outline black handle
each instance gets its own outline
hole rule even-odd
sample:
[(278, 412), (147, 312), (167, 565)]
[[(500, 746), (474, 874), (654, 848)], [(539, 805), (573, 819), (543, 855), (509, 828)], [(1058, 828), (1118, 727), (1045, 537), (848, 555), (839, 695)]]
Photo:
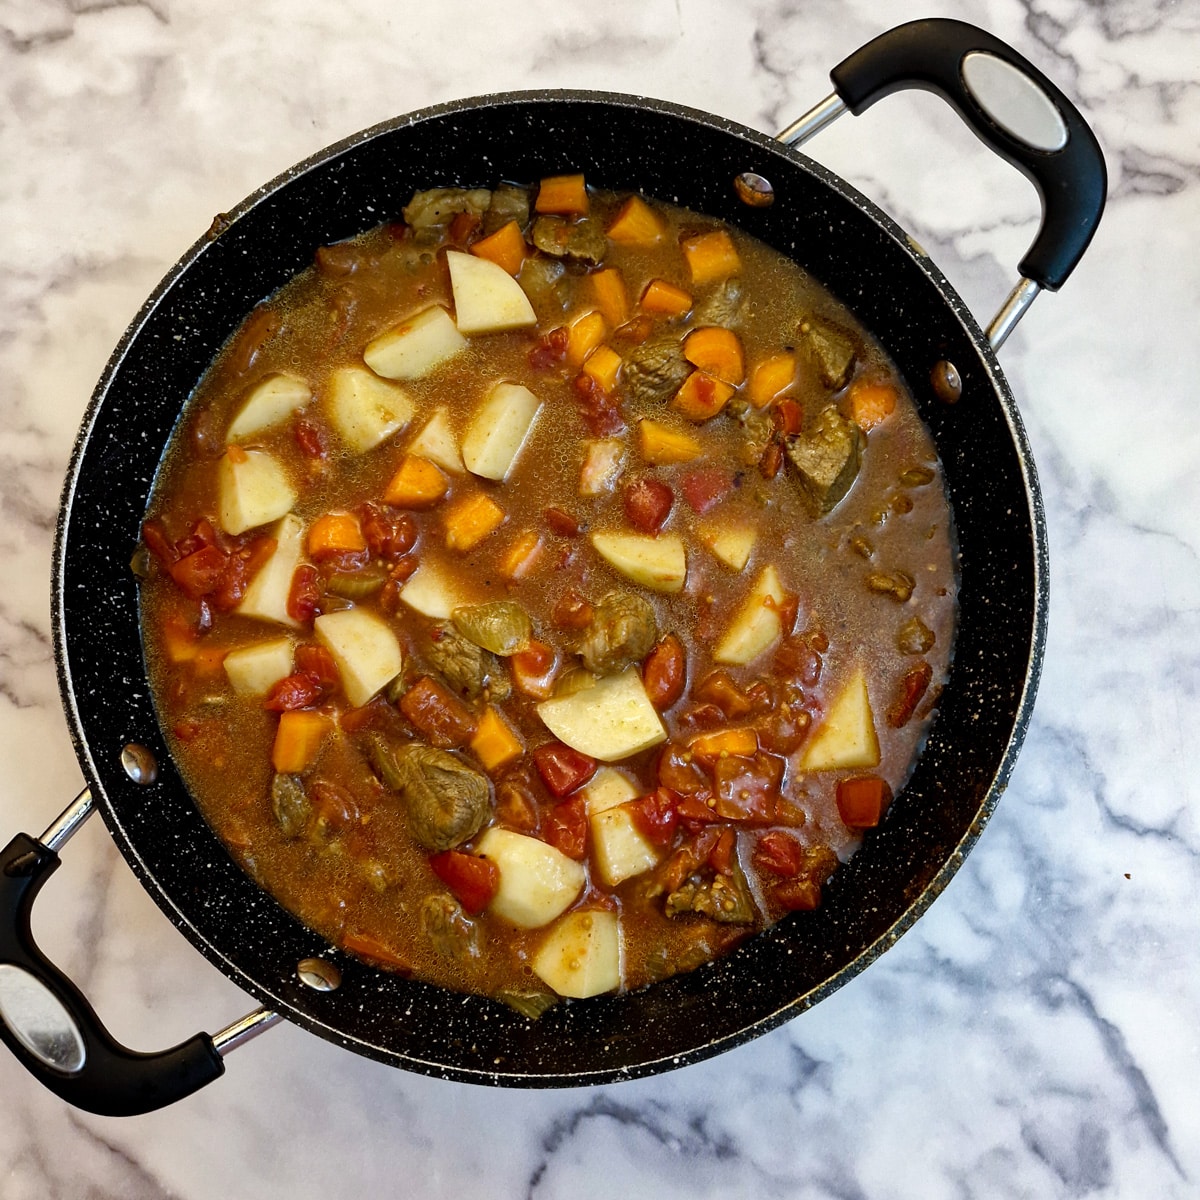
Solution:
[[(845, 59), (830, 72), (838, 96), (856, 116), (880, 98), (904, 88), (930, 90), (947, 99), (984, 143), (1033, 181), (1042, 199), (1042, 226), (1019, 267), (1021, 275), (1050, 290), (1057, 290), (1073, 270), (1092, 238), (1104, 208), (1108, 180), (1100, 144), (1076, 108), (1041, 72), (1005, 43), (972, 25), (949, 19), (927, 19), (907, 23), (882, 34)], [(998, 111), (1005, 97), (997, 98), (997, 88), (1026, 106), (1008, 114)], [(1033, 116), (1033, 135), (1022, 112)]]
[[(0, 854), (0, 970), (6, 978), (0, 989), (0, 1037), (33, 1075), (58, 1096), (80, 1109), (107, 1116), (137, 1115), (158, 1109), (185, 1097), (223, 1074), (224, 1064), (209, 1035), (202, 1033), (164, 1052), (148, 1054), (132, 1051), (113, 1040), (82, 993), (42, 954), (33, 939), (30, 922), (31, 908), (40, 888), (60, 864), (59, 856), (28, 835), (18, 834)], [(54, 1065), (45, 1057), (35, 1053), (19, 1034), (19, 1017), (6, 1007), (6, 1000), (31, 980), (58, 1002), (75, 1035), (67, 1040), (74, 1052), (64, 1056), (67, 1066)]]

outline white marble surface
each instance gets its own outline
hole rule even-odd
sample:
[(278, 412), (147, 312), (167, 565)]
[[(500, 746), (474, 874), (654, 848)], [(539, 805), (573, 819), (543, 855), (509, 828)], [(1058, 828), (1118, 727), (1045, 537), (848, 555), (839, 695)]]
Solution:
[[(991, 28), (1049, 73), (1089, 114), (1109, 154), (1111, 204), (1091, 252), (1063, 292), (1041, 298), (1001, 355), (1029, 429), (1045, 495), (1051, 544), (1052, 604), (1045, 672), (1032, 727), (1010, 787), (978, 848), (934, 908), (879, 963), (810, 1013), (744, 1048), (665, 1077), (587, 1090), (507, 1093), (434, 1081), (359, 1059), (288, 1026), (235, 1053), (221, 1082), (165, 1113), (118, 1122), (69, 1111), (0, 1052), (0, 1196), (3, 1200), (370, 1196), (891, 1198), (1178, 1197), (1200, 1194), (1200, 836), (1195, 815), (1200, 689), (1200, 337), (1200, 10), (1193, 0), (808, 0), (538, 0), (418, 5), (409, 0), (0, 0), (0, 834), (41, 831), (81, 785), (57, 692), (50, 642), (49, 581), (53, 525), (74, 432), (109, 351), (156, 281), (220, 211), (319, 147), (396, 113), (464, 95), (521, 87), (584, 86), (664, 96), (773, 132), (828, 92), (827, 68), (887, 25), (921, 15), (956, 15)], [(1032, 189), (984, 151), (931, 96), (900, 97), (828, 131), (811, 152), (881, 202), (927, 247), (982, 318), (1000, 303), (1036, 223)], [(147, 1050), (232, 1020), (253, 1005), (194, 951), (143, 894), (97, 821), (76, 838), (36, 917), (42, 942), (78, 979), (118, 1035)]]

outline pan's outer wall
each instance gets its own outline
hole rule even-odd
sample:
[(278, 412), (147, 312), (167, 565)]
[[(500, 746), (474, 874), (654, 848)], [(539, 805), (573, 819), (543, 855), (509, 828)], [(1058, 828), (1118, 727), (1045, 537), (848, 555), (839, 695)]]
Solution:
[[(1033, 467), (1010, 393), (977, 326), (945, 281), (887, 218), (835, 177), (760, 134), (697, 112), (635, 97), (555, 92), (493, 97), (428, 110), (371, 130), (300, 165), (247, 200), (218, 234), (195, 245), (151, 298), (113, 355), (84, 422), (64, 492), (55, 564), (54, 623), (62, 692), (80, 760), (119, 848), (158, 904), (203, 953), (261, 1002), (338, 1044), (409, 1069), (478, 1083), (537, 1086), (604, 1082), (661, 1071), (718, 1053), (780, 1023), (833, 991), (895, 940), (939, 893), (977, 836), (1002, 790), (1028, 720), (1044, 642), (1045, 533)], [(144, 674), (135, 583), (129, 565), (155, 471), (184, 401), (213, 357), (250, 309), (310, 262), (315, 248), (396, 218), (414, 190), (433, 185), (485, 185), (580, 170), (594, 186), (637, 190), (738, 224), (797, 260), (851, 307), (887, 348), (909, 381), (942, 454), (962, 547), (960, 632), (952, 675), (924, 757), (885, 824), (835, 877), (820, 911), (790, 918), (718, 963), (631, 995), (560, 1004), (535, 1023), (482, 999), (451, 994), (371, 969), (335, 951), (285, 913), (234, 864), (198, 814), (167, 755)], [(150, 747), (162, 765), (158, 783), (142, 788), (128, 781), (119, 764), (120, 749), (131, 740)], [(316, 993), (297, 982), (296, 963), (317, 954), (337, 962), (345, 980), (336, 992)], [(778, 198), (770, 209), (749, 209), (736, 199), (731, 180), (749, 169), (773, 181)], [(937, 402), (928, 383), (932, 364), (946, 357), (960, 369), (965, 395), (954, 407)]]

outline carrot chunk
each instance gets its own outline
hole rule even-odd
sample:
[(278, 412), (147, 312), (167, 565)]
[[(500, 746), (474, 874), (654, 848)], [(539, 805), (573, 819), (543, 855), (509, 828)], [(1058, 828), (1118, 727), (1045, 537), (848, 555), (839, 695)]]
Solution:
[(406, 455), (386, 489), (383, 498), (386, 503), (400, 508), (421, 510), (433, 507), (442, 500), (449, 488), (449, 481), (436, 465), (426, 459), (416, 455)]
[(472, 254), (496, 263), (510, 275), (516, 276), (520, 271), (526, 256), (526, 243), (518, 223), (514, 220), (509, 222), (492, 234), (470, 245), (469, 249)]
[(666, 229), (664, 222), (641, 198), (634, 196), (624, 202), (607, 231), (608, 237), (619, 244), (640, 248), (650, 248), (658, 244), (665, 235)]
[(581, 174), (546, 177), (541, 180), (535, 202), (535, 211), (540, 214), (550, 214), (566, 216), (580, 216), (588, 213), (589, 205), (584, 176)]
[(704, 452), (701, 444), (689, 434), (681, 430), (677, 430), (648, 418), (639, 421), (640, 451), (647, 463), (654, 465), (687, 462), (697, 458)]
[(297, 709), (281, 713), (272, 752), (272, 764), (276, 772), (283, 774), (295, 774), (303, 772), (314, 760), (331, 726), (331, 719), (320, 711)]
[(596, 304), (610, 326), (616, 328), (624, 324), (629, 318), (629, 304), (627, 290), (622, 272), (617, 268), (606, 268), (589, 275), (589, 281)]
[(741, 340), (734, 331), (719, 326), (699, 328), (691, 332), (684, 341), (683, 349), (684, 357), (696, 367), (731, 385), (740, 385), (745, 377), (745, 363)]
[(703, 371), (697, 370), (687, 377), (671, 402), (671, 407), (692, 421), (699, 423), (707, 420), (721, 412), (734, 393), (734, 388), (729, 384)]
[(741, 266), (739, 257), (729, 233), (724, 230), (713, 230), (683, 239), (681, 246), (694, 284), (702, 286), (726, 279), (738, 273)]
[(758, 740), (756, 731), (749, 727), (736, 727), (697, 735), (689, 741), (689, 749), (696, 758), (719, 758), (722, 754), (743, 757), (751, 757), (758, 752)]
[(622, 362), (620, 355), (610, 347), (602, 344), (591, 353), (583, 365), (583, 372), (607, 392), (612, 393), (615, 389), (617, 378)]
[(476, 730), (469, 743), (470, 748), (488, 773), (494, 773), (521, 756), (525, 750), (520, 740), (505, 720), (494, 707), (489, 706), (480, 718)]
[(865, 431), (877, 426), (894, 411), (897, 401), (897, 391), (890, 383), (855, 380), (848, 389), (847, 396), (851, 419)]
[(446, 544), (449, 549), (465, 552), (471, 550), (498, 528), (506, 518), (505, 510), (485, 493), (478, 492), (462, 498), (446, 512), (444, 523)]
[(543, 544), (541, 536), (535, 531), (527, 530), (519, 535), (515, 541), (506, 549), (499, 562), (499, 571), (504, 578), (510, 581), (514, 581), (525, 578), (534, 568), (541, 555)]
[(877, 826), (892, 797), (890, 788), (883, 778), (873, 775), (839, 780), (836, 792), (836, 801), (843, 824), (852, 829), (865, 829)]
[(578, 370), (592, 351), (603, 342), (606, 331), (605, 317), (597, 309), (583, 314), (569, 325), (565, 361), (569, 367)]
[(648, 283), (640, 298), (640, 306), (644, 311), (668, 316), (681, 316), (690, 311), (693, 303), (692, 296), (680, 288), (660, 278), (655, 278)]
[(329, 513), (318, 518), (309, 529), (307, 540), (308, 555), (316, 562), (346, 554), (358, 553), (366, 550), (367, 546), (357, 518), (351, 513)]
[(766, 407), (770, 402), (794, 384), (796, 375), (796, 356), (794, 352), (780, 352), (756, 363), (750, 372), (745, 394), (749, 402), (756, 408)]

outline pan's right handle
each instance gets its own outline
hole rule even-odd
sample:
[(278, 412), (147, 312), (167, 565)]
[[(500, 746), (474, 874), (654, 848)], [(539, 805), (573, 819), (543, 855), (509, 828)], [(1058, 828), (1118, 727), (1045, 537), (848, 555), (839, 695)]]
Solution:
[(279, 1018), (263, 1009), (215, 1037), (203, 1032), (168, 1050), (146, 1055), (121, 1046), (108, 1032), (83, 993), (38, 949), (31, 931), (31, 910), (39, 890), (60, 864), (57, 848), (91, 812), (91, 794), (87, 789), (40, 840), (20, 833), (0, 853), (0, 1037), (29, 1071), (60, 1098), (85, 1111), (111, 1116), (139, 1115), (166, 1106), (195, 1092), (224, 1073), (223, 1051)]
[(1042, 200), (1042, 224), (1018, 268), (1022, 280), (989, 328), (988, 335), (997, 349), (1040, 289), (1058, 290), (1076, 266), (1095, 233), (1106, 201), (1107, 177), (1103, 154), (1095, 135), (1071, 101), (1042, 73), (1014, 49), (989, 33), (961, 21), (938, 18), (912, 21), (884, 33), (849, 56), (829, 73), (836, 92), (779, 134), (779, 140), (798, 146), (847, 110), (858, 115), (880, 99), (899, 90), (913, 88), (932, 91), (948, 101), (986, 145), (1032, 180)]

